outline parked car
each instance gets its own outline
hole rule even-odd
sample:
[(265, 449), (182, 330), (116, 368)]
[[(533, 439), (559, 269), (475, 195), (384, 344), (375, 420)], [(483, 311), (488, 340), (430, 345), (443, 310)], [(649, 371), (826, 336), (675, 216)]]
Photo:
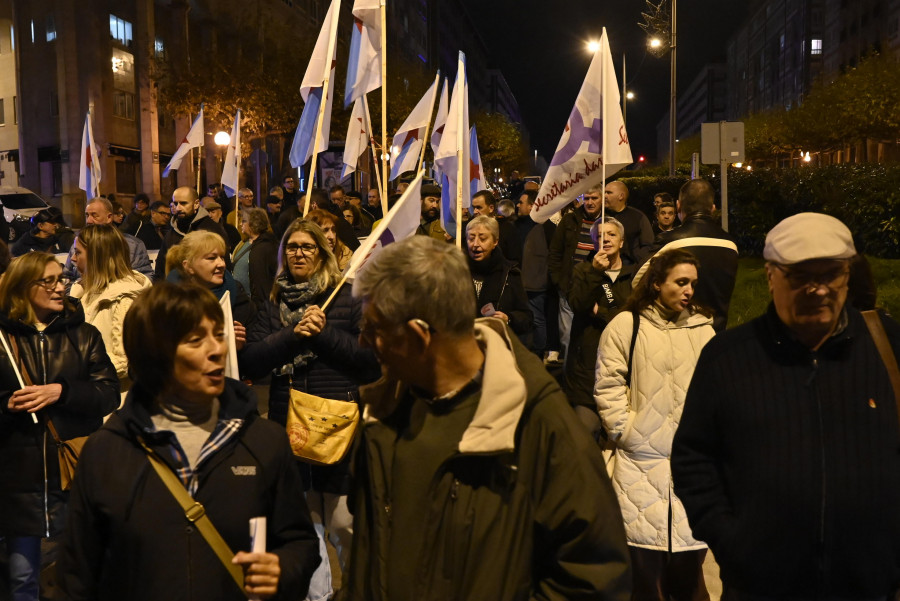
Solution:
[(9, 243), (31, 228), (30, 219), (34, 214), (51, 206), (39, 196), (26, 188), (7, 186), (0, 186), (0, 202), (3, 208), (3, 218), (9, 225)]

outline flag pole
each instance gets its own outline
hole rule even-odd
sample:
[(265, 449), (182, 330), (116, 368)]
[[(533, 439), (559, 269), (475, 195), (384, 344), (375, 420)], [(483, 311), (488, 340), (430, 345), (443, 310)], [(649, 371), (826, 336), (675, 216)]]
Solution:
[[(205, 148), (205, 124), (204, 122), (203, 143), (198, 149), (197, 152), (197, 176), (196, 187), (198, 196), (201, 196), (201, 181), (200, 172), (202, 150), (201, 152), (200, 148)], [(201, 103), (200, 113), (202, 114), (203, 110), (203, 103)]]
[[(601, 55), (601, 121), (602, 125), (601, 138), (601, 196), (601, 224), (599, 229), (601, 234), (600, 247), (602, 249), (605, 242), (605, 231), (603, 227), (605, 220), (606, 207), (605, 198), (606, 174), (606, 166), (607, 150), (606, 146), (607, 138), (606, 134), (607, 130), (606, 98), (607, 90), (607, 75), (605, 71), (608, 61)], [(602, 34), (602, 38), (606, 39), (606, 44), (601, 44), (600, 53), (604, 52), (604, 48), (608, 45), (608, 38), (606, 38), (606, 29), (604, 26)]]
[(434, 87), (435, 90), (432, 96), (429, 117), (426, 125), (425, 134), (423, 138), (422, 148), (419, 160), (417, 164), (416, 171), (417, 172), (423, 168), (424, 164), (425, 152), (428, 145), (429, 133), (429, 129), (432, 122), (432, 117), (434, 114), (434, 106), (438, 95), (440, 74), (440, 70), (438, 70), (436, 75)]
[[(380, 196), (382, 189), (382, 180), (381, 173), (379, 169), (378, 158), (375, 146), (375, 140), (372, 128), (371, 118), (367, 100), (366, 94), (362, 94), (362, 98), (366, 121), (367, 119), (366, 127), (370, 137), (370, 146), (373, 159), (373, 169), (376, 177), (377, 187)], [(384, 211), (385, 205), (383, 197), (382, 198), (382, 215), (386, 214)]]
[(306, 190), (306, 199), (304, 203), (303, 217), (305, 218), (309, 210), (310, 200), (310, 193), (314, 187), (318, 149), (322, 134), (324, 115), (327, 105), (331, 73), (334, 61), (334, 52), (341, 0), (333, 0), (334, 7), (331, 17), (330, 30), (327, 48), (321, 101), (317, 118), (316, 132), (313, 143), (311, 163), (309, 177), (309, 184)]
[(386, 40), (386, 0), (380, 0), (380, 7), (381, 31), (381, 74), (382, 83), (381, 87), (382, 107), (382, 156), (381, 156), (383, 180), (383, 185), (381, 197), (382, 209), (382, 214), (386, 215), (388, 211), (387, 201), (388, 191), (388, 172), (387, 120), (387, 65)]
[(465, 92), (465, 69), (464, 64), (460, 59), (457, 77), (457, 88), (456, 92), (460, 100), (457, 104), (457, 108), (458, 112), (457, 117), (457, 150), (456, 154), (457, 160), (456, 200), (456, 243), (458, 248), (462, 249), (462, 213), (463, 181), (464, 170), (463, 161), (463, 148), (469, 133), (464, 126), (464, 117), (465, 99), (463, 95)]
[[(236, 228), (240, 231), (239, 203), (240, 169), (238, 167), (236, 176), (237, 176), (235, 193), (234, 224)], [(240, 166), (241, 160), (241, 146), (239, 142), (235, 146), (236, 159), (238, 166)], [(237, 132), (240, 133), (240, 119), (241, 111), (239, 107), (236, 112), (237, 126)]]

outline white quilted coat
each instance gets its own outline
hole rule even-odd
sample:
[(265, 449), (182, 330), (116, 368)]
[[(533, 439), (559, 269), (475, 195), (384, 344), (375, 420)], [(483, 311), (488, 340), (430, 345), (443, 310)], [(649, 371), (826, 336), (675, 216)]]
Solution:
[(693, 538), (683, 506), (673, 491), (670, 461), (673, 438), (681, 416), (688, 386), (702, 348), (713, 336), (712, 319), (698, 314), (681, 313), (675, 322), (666, 321), (653, 306), (642, 311), (632, 367), (632, 385), (630, 394), (625, 380), (634, 319), (630, 312), (621, 312), (604, 328), (599, 346), (594, 396), (605, 428), (616, 445), (616, 461), (612, 476), (625, 525), (629, 545), (654, 550), (686, 551), (706, 548), (705, 544)]

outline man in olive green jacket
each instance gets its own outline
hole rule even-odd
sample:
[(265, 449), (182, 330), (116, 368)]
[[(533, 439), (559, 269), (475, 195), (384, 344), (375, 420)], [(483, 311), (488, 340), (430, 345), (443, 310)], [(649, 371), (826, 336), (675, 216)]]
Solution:
[(419, 235), (386, 247), (356, 278), (353, 292), (363, 299), (362, 341), (373, 347), (382, 365), (384, 378), (361, 392), (365, 407), (361, 439), (355, 453), (354, 542), (345, 584), (347, 599), (373, 601), (599, 599), (626, 601), (630, 596), (630, 568), (622, 523), (600, 450), (580, 423), (556, 383), (498, 319), (486, 318), (473, 323), (474, 297), (465, 258), (457, 248)]

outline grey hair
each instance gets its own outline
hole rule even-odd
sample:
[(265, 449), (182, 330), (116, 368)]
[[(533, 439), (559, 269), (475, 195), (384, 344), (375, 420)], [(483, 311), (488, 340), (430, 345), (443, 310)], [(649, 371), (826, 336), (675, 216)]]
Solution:
[(502, 216), (506, 218), (512, 217), (516, 212), (516, 208), (514, 204), (511, 200), (507, 199), (501, 199), (497, 204), (497, 213)]
[(271, 231), (268, 213), (263, 209), (256, 207), (249, 209), (244, 209), (241, 216), (247, 219), (250, 230), (257, 235), (267, 231)]
[(466, 233), (468, 234), (474, 227), (485, 227), (493, 237), (495, 241), (499, 241), (499, 224), (495, 218), (483, 215), (479, 215), (469, 221), (466, 227)]
[(415, 317), (424, 320), (436, 331), (456, 338), (472, 332), (476, 310), (475, 294), (466, 258), (456, 246), (425, 236), (416, 235), (389, 245), (371, 260), (356, 277), (353, 286), (353, 295), (373, 304), (389, 324), (399, 325)]
[[(625, 229), (623, 223), (612, 217), (606, 217), (604, 224), (614, 225), (619, 235), (619, 239), (625, 241)], [(599, 248), (599, 243), (601, 236), (600, 228), (601, 220), (597, 219), (591, 227), (591, 237), (594, 243), (595, 249)]]

